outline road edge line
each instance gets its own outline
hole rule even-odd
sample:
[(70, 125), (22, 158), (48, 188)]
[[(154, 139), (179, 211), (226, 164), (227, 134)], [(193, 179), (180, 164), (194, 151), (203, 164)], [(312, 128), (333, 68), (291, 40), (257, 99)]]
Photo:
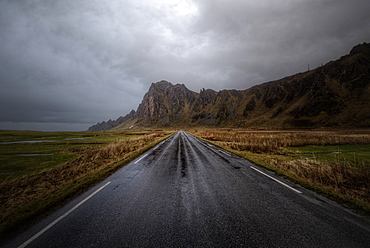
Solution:
[(24, 248), (52, 227), (63, 219), (79, 207), (84, 203), (91, 198), (100, 191), (112, 182), (109, 181), (104, 185), (95, 191), (83, 200), (76, 205), (71, 209), (61, 216), (52, 222), (44, 228), (29, 239), (21, 245), (17, 247), (19, 248)]
[(147, 156), (149, 154), (146, 154), (144, 155), (140, 158), (133, 163), (136, 164)]
[(273, 177), (263, 172), (252, 166), (249, 167), (256, 171), (275, 181), (292, 190), (299, 194), (302, 194), (302, 192), (288, 185)]

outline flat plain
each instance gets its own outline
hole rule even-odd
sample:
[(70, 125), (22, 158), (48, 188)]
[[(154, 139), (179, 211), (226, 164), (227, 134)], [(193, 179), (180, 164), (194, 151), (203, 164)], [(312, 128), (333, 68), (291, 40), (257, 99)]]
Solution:
[[(123, 166), (171, 135), (175, 131), (105, 132), (44, 132), (22, 131), (0, 131), (0, 189), (1, 221), (0, 232), (5, 239), (24, 229), (38, 219), (104, 179)], [(268, 169), (290, 180), (366, 215), (370, 215), (370, 129), (327, 129), (305, 130), (260, 130), (224, 129), (194, 130), (188, 132)]]

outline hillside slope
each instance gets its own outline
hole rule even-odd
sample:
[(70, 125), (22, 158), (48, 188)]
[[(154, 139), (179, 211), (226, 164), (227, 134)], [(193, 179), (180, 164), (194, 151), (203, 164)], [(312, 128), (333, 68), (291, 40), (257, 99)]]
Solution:
[(181, 84), (174, 85), (165, 81), (152, 84), (143, 99), (136, 112), (132, 111), (129, 115), (120, 118), (115, 121), (110, 121), (97, 124), (89, 129), (91, 131), (112, 129), (121, 130), (136, 127), (185, 127), (206, 126), (229, 127), (274, 128), (340, 127), (370, 127), (370, 44), (364, 43), (353, 48), (349, 54), (315, 69), (252, 87), (246, 90), (224, 90), (217, 92), (210, 89), (203, 89), (198, 93), (191, 91)]

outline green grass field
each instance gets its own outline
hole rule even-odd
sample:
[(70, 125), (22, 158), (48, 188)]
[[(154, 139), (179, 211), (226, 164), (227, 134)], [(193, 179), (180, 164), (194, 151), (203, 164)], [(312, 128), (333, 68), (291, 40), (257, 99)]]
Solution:
[(0, 183), (12, 180), (20, 176), (29, 175), (64, 164), (66, 162), (74, 159), (78, 157), (77, 150), (79, 148), (89, 146), (102, 146), (119, 140), (143, 136), (142, 134), (135, 135), (135, 134), (126, 135), (125, 133), (113, 132), (100, 132), (96, 133), (88, 132), (48, 132), (26, 131), (0, 131)]
[(292, 147), (286, 148), (290, 151), (295, 152), (294, 157), (298, 157), (310, 159), (316, 159), (323, 162), (332, 163), (338, 163), (355, 167), (370, 166), (370, 144), (364, 144), (362, 145), (351, 145), (329, 146), (314, 146), (296, 147)]

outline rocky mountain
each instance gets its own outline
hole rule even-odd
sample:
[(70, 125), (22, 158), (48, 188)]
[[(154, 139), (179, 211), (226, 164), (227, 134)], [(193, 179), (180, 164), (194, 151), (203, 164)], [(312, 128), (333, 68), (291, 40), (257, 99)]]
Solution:
[(99, 123), (91, 127), (89, 131), (106, 130), (110, 129), (121, 130), (137, 127), (192, 127), (205, 126), (228, 127), (273, 128), (302, 128), (325, 127), (370, 127), (370, 44), (364, 43), (354, 47), (349, 54), (315, 69), (252, 87), (246, 90), (224, 90), (217, 92), (210, 89), (203, 89), (198, 93), (191, 91), (182, 84), (174, 85), (165, 81), (153, 83), (143, 99), (137, 110), (114, 121)]

